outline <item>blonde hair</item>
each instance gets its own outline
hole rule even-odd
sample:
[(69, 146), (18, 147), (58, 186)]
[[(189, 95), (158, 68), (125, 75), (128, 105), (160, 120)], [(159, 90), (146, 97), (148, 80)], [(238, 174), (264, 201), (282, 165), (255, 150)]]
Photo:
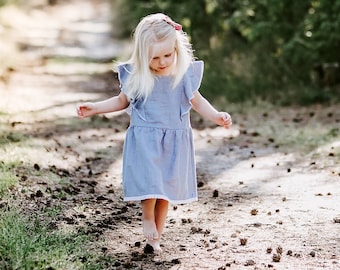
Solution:
[(129, 99), (138, 98), (147, 98), (152, 92), (154, 84), (155, 76), (150, 69), (150, 63), (152, 59), (152, 53), (151, 48), (154, 43), (166, 40), (175, 41), (175, 65), (173, 77), (173, 87), (175, 87), (181, 80), (187, 69), (194, 59), (192, 47), (185, 32), (177, 28), (178, 24), (174, 22), (167, 16), (161, 13), (147, 15), (140, 21), (135, 30), (133, 35), (134, 43), (134, 49), (130, 58), (126, 63), (131, 64), (132, 68), (131, 73), (127, 79), (126, 84), (126, 93)]

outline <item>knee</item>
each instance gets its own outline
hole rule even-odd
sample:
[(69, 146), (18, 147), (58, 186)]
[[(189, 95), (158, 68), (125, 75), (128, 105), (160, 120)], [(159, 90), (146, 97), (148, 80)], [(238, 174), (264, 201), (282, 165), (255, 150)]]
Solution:
[(164, 206), (168, 206), (169, 202), (167, 200), (163, 199), (157, 199), (157, 204), (160, 205)]

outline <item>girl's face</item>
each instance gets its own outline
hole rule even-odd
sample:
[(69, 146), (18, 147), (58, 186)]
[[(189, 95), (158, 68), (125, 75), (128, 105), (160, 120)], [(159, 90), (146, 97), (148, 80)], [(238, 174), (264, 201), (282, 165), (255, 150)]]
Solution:
[(152, 49), (152, 57), (149, 65), (152, 72), (157, 75), (164, 76), (170, 75), (172, 73), (176, 57), (175, 44), (173, 41), (169, 42), (169, 40), (165, 40), (163, 41), (157, 42), (153, 44)]

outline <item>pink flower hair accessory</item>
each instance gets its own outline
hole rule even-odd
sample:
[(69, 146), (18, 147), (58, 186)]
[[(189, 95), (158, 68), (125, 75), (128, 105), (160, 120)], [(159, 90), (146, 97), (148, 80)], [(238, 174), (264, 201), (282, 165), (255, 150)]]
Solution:
[(178, 31), (182, 30), (182, 25), (173, 21), (170, 17), (166, 16), (165, 17), (163, 20), (173, 27), (174, 29)]

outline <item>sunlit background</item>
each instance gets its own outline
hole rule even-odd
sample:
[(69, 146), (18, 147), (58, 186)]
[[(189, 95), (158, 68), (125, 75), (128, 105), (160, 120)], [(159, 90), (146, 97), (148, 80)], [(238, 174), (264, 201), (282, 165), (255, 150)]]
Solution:
[(201, 0), (179, 1), (162, 0), (154, 1), (117, 0), (105, 1), (89, 0), (85, 1), (41, 0), (22, 1), (18, 0), (1, 0), (0, 27), (1, 38), (0, 51), (0, 72), (2, 81), (6, 80), (8, 73), (18, 65), (28, 62), (59, 58), (79, 58), (96, 62), (108, 62), (119, 59), (126, 59), (129, 53), (131, 33), (141, 17), (154, 12), (164, 12), (183, 25), (193, 44), (196, 57), (205, 61), (205, 74), (202, 90), (204, 94), (213, 99), (232, 102), (263, 100), (282, 105), (338, 102), (340, 75), (339, 66), (340, 24), (339, 20), (340, 6), (339, 2), (334, 0), (278, 1), (260, 0), (252, 1), (240, 0)]

